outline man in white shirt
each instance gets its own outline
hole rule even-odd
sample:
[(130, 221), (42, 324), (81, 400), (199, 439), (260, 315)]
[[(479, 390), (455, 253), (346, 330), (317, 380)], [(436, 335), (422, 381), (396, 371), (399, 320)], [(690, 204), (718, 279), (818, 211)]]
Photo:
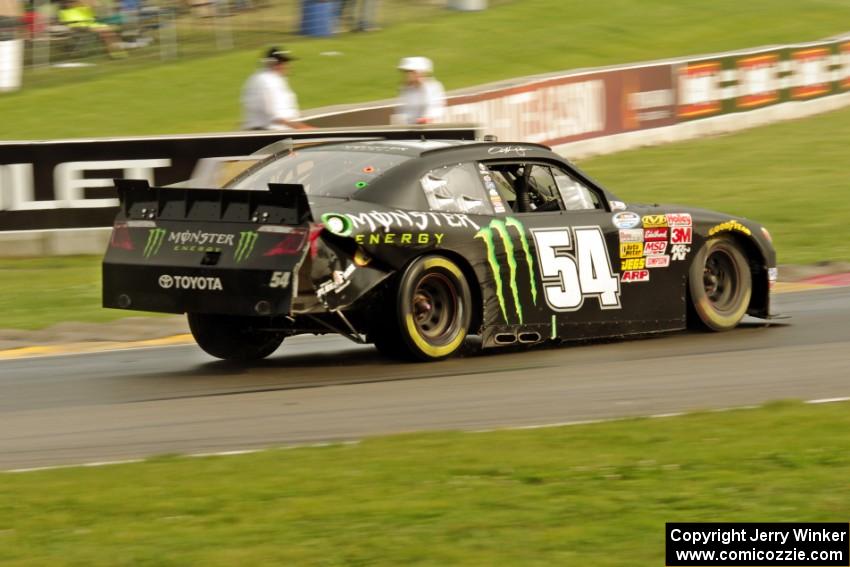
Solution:
[(297, 98), (289, 86), (286, 77), (290, 60), (294, 60), (289, 51), (281, 50), (273, 46), (262, 59), (263, 67), (252, 74), (244, 86), (241, 99), (244, 113), (243, 130), (271, 130), (304, 129), (309, 127), (298, 121), (299, 113)]
[(405, 57), (400, 62), (398, 68), (404, 75), (404, 83), (400, 91), (400, 104), (393, 118), (393, 123), (408, 124), (428, 124), (442, 121), (445, 108), (445, 92), (442, 84), (432, 76), (433, 70), (433, 63), (426, 57)]

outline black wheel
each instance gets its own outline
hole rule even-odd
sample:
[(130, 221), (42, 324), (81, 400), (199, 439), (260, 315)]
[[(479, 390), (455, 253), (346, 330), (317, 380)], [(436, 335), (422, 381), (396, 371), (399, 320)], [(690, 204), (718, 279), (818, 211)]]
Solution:
[(410, 264), (388, 295), (393, 299), (393, 311), (382, 320), (376, 322), (371, 337), (379, 351), (389, 356), (428, 361), (443, 359), (455, 353), (464, 342), (471, 319), (471, 294), (467, 281), (459, 267), (449, 259), (439, 256), (423, 256)]
[(227, 360), (248, 361), (263, 359), (273, 353), (281, 344), (285, 336), (284, 334), (257, 328), (260, 322), (257, 318), (221, 315), (190, 313), (187, 316), (191, 332), (198, 345), (207, 353), (215, 357)]
[(746, 257), (737, 244), (730, 237), (717, 237), (708, 240), (705, 245), (695, 256), (689, 272), (689, 289), (692, 309), (698, 325), (713, 331), (726, 331), (736, 327), (745, 314), (749, 305), (752, 293), (751, 271)]

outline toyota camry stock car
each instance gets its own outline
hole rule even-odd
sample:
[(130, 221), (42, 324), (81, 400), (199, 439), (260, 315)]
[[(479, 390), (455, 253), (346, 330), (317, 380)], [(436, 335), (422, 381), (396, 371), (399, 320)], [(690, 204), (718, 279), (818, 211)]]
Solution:
[(480, 335), (483, 348), (670, 331), (694, 325), (716, 331), (732, 330), (745, 315), (770, 318), (770, 288), (776, 277), (776, 259), (768, 230), (753, 221), (716, 212), (683, 207), (624, 203), (546, 146), (523, 143), (357, 139), (272, 149), (228, 164), (207, 187), (151, 188), (146, 181), (116, 180), (120, 206), (103, 266), (103, 303), (105, 307), (186, 314), (194, 338), (205, 352), (224, 359), (250, 360), (270, 356), (287, 336), (336, 332), (360, 343), (374, 343), (381, 353), (421, 360), (441, 359), (456, 352), (469, 334)]

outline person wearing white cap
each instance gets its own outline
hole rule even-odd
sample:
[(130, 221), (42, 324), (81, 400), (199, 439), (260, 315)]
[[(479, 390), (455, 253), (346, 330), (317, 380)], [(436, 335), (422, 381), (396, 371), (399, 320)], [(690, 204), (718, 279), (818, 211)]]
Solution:
[(442, 84), (432, 76), (433, 72), (433, 63), (426, 57), (403, 57), (399, 63), (398, 68), (404, 75), (404, 82), (400, 91), (400, 103), (396, 113), (393, 117), (393, 122), (403, 124), (422, 124), (433, 123), (442, 121), (445, 108), (445, 92)]
[(295, 59), (289, 52), (272, 46), (261, 60), (263, 66), (249, 78), (243, 89), (241, 98), (244, 112), (243, 129), (250, 130), (280, 130), (309, 128), (305, 124), (298, 122), (299, 112), (297, 97), (290, 88), (286, 78), (289, 62)]

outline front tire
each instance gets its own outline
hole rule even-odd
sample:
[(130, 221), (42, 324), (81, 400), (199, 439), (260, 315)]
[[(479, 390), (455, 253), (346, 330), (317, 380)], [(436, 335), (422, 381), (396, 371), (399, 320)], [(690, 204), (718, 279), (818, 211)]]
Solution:
[(732, 238), (723, 236), (709, 239), (700, 251), (695, 255), (689, 271), (689, 288), (692, 311), (699, 326), (712, 331), (727, 331), (736, 327), (746, 313), (752, 294), (752, 280), (750, 267), (746, 257)]
[(379, 321), (372, 334), (373, 341), (380, 352), (385, 355), (423, 361), (439, 360), (452, 355), (460, 348), (466, 337), (472, 314), (471, 291), (462, 270), (452, 261), (444, 257), (431, 255), (418, 258), (409, 265), (390, 294), (392, 310), (383, 321)]
[(258, 328), (260, 322), (257, 318), (210, 314), (188, 313), (187, 318), (192, 335), (201, 349), (212, 356), (225, 360), (244, 361), (253, 361), (265, 358), (273, 353), (282, 344), (285, 334)]

